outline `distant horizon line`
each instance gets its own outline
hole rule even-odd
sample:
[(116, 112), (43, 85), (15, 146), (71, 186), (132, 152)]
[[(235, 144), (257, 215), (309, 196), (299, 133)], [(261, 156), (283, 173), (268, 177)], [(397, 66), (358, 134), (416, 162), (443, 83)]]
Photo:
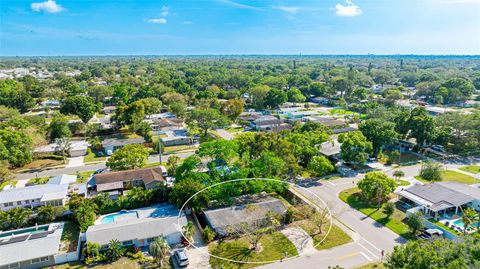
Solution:
[(200, 54), (193, 53), (189, 54), (85, 54), (43, 55), (0, 55), (0, 58), (19, 58), (60, 57), (193, 57), (204, 56), (217, 57), (221, 56), (226, 57), (234, 57), (265, 56), (276, 56), (301, 57), (324, 56), (370, 56), (393, 56), (397, 57), (410, 56), (433, 57), (480, 57), (480, 53), (478, 54), (418, 54), (414, 53), (406, 54), (374, 54), (376, 53), (357, 54), (353, 53), (353, 54), (307, 54), (260, 54), (262, 53), (242, 54), (238, 53), (238, 54), (233, 53), (229, 54), (228, 53), (222, 54)]

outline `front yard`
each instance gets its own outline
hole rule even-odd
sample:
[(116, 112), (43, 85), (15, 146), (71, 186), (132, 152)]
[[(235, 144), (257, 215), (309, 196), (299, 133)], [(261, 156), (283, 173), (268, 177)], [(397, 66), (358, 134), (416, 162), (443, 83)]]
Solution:
[(49, 176), (45, 176), (47, 177), (34, 178), (30, 179), (26, 184), (26, 186), (29, 186), (43, 184), (49, 183), (48, 182), (50, 178)]
[[(332, 227), (329, 234), (327, 236), (324, 241), (320, 243), (320, 241), (324, 239), (324, 234), (315, 234), (315, 228), (311, 222), (307, 220), (299, 221), (299, 226), (305, 231), (313, 238), (313, 242), (314, 246), (317, 250), (329, 249), (334, 247), (352, 242), (352, 239), (342, 230), (338, 226), (334, 225)], [(325, 225), (324, 231), (328, 231), (330, 225)]]
[[(474, 177), (458, 172), (450, 170), (446, 170), (441, 172), (443, 179), (443, 181), (455, 181), (466, 184), (472, 184), (476, 183), (476, 181)], [(423, 179), (420, 175), (414, 177), (416, 178), (416, 179), (424, 183), (431, 183), (431, 181)]]
[(49, 267), (49, 268), (60, 269), (85, 269), (89, 268), (104, 269), (137, 269), (141, 268), (137, 261), (130, 259), (126, 257), (123, 257), (118, 260), (112, 263), (93, 266), (86, 265), (80, 262), (57, 265)]
[(468, 166), (460, 167), (459, 169), (466, 172), (474, 174), (480, 173), (480, 165), (472, 165)]
[(77, 183), (85, 183), (91, 176), (95, 171), (85, 171), (83, 172), (78, 172), (77, 175)]
[(340, 199), (369, 217), (375, 220), (401, 236), (410, 239), (414, 237), (411, 234), (407, 225), (403, 222), (406, 218), (406, 214), (402, 211), (395, 207), (394, 213), (388, 218), (382, 211), (382, 210), (363, 201), (360, 196), (360, 191), (357, 187), (340, 192), (339, 197)]
[(89, 149), (87, 152), (87, 156), (86, 154), (83, 159), (84, 163), (90, 163), (101, 162), (106, 160), (106, 157), (97, 157), (93, 151)]
[[(213, 242), (209, 244), (209, 252), (214, 255), (233, 260), (247, 262), (263, 262), (279, 260), (285, 257), (285, 252), (289, 258), (298, 255), (298, 252), (294, 245), (280, 232), (275, 232), (264, 236), (260, 240), (260, 250), (258, 251), (250, 250), (250, 246), (249, 241), (245, 238), (241, 238), (237, 240), (232, 240), (220, 242)], [(210, 261), (212, 268), (219, 268), (230, 269), (228, 268), (243, 269), (250, 268), (262, 265), (263, 263), (258, 263), (254, 264), (248, 263), (235, 263), (215, 258), (211, 256)]]

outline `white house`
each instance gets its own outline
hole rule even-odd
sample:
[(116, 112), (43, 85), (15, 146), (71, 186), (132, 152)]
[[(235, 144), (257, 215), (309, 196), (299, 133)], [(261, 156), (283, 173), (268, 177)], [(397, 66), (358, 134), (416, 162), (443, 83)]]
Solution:
[(47, 205), (59, 206), (63, 206), (67, 203), (68, 185), (66, 184), (45, 184), (41, 185), (28, 186), (21, 188), (17, 188), (6, 190), (0, 192), (0, 210), (5, 211), (17, 207), (30, 207), (30, 208)]

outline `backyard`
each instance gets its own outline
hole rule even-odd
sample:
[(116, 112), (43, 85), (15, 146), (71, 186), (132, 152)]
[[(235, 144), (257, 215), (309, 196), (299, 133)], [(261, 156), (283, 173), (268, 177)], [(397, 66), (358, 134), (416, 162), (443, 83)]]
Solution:
[(68, 221), (64, 223), (64, 227), (63, 232), (61, 237), (62, 251), (68, 252), (75, 251), (77, 248), (80, 230), (78, 225), (76, 222), (72, 221)]
[[(474, 177), (458, 172), (450, 170), (446, 170), (441, 172), (443, 179), (443, 181), (455, 181), (466, 184), (472, 184), (476, 183), (476, 181)], [(431, 181), (423, 179), (420, 175), (416, 176), (414, 178), (424, 183), (431, 183)]]
[(411, 234), (407, 225), (403, 221), (406, 217), (405, 213), (397, 208), (395, 208), (394, 212), (389, 218), (380, 210), (375, 206), (373, 206), (363, 201), (360, 196), (360, 191), (357, 187), (340, 192), (339, 197), (340, 199), (369, 217), (375, 220), (388, 228), (394, 232), (406, 238), (414, 238)]
[[(246, 238), (242, 238), (235, 240), (230, 240), (221, 242), (214, 242), (209, 244), (209, 252), (214, 255), (233, 260), (248, 262), (263, 262), (279, 260), (285, 257), (285, 253), (287, 253), (287, 257), (292, 257), (298, 255), (297, 249), (295, 247), (281, 232), (276, 232), (263, 236), (260, 240), (260, 250), (256, 251), (250, 250), (250, 243)], [(250, 268), (262, 265), (260, 264), (233, 263), (210, 256), (210, 263), (213, 268), (222, 268), (227, 269), (231, 268), (240, 269)]]

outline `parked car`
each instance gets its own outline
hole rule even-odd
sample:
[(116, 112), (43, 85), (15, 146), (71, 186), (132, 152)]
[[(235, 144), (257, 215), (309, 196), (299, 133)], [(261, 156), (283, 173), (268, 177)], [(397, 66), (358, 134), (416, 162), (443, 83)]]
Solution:
[(179, 249), (174, 252), (174, 258), (179, 266), (182, 267), (187, 267), (189, 264), (189, 260), (186, 254), (185, 249)]

